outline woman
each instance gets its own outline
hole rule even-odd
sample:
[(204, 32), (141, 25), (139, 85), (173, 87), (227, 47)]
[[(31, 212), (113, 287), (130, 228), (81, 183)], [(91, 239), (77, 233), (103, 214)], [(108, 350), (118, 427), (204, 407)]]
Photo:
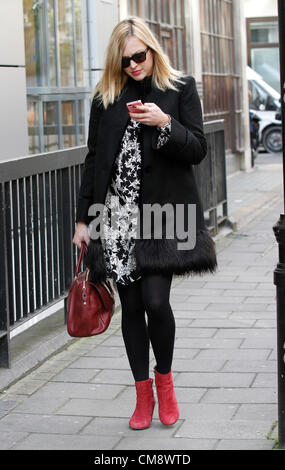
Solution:
[[(89, 249), (84, 262), (89, 267), (94, 283), (111, 279), (115, 281), (122, 307), (122, 333), (128, 358), (135, 382), (137, 398), (135, 410), (129, 422), (132, 429), (143, 429), (150, 426), (155, 402), (152, 385), (154, 380), (149, 377), (149, 346), (151, 342), (156, 361), (154, 371), (160, 419), (164, 425), (174, 424), (180, 415), (174, 389), (171, 369), (175, 335), (175, 321), (169, 300), (172, 279), (174, 274), (178, 276), (215, 271), (217, 264), (214, 243), (205, 225), (202, 206), (195, 181), (192, 166), (199, 163), (206, 156), (207, 146), (203, 130), (201, 105), (194, 78), (172, 68), (160, 45), (144, 21), (137, 17), (130, 17), (117, 24), (112, 33), (107, 50), (104, 72), (95, 89), (91, 110), (89, 127), (88, 148), (78, 201), (75, 232), (73, 242), (80, 248), (82, 239), (86, 241)], [(150, 229), (143, 209), (156, 204), (161, 208), (168, 203), (173, 211), (168, 225), (172, 227), (182, 206), (183, 228), (188, 227), (194, 232), (195, 244), (189, 249), (177, 244), (181, 238), (176, 233), (172, 236), (164, 233), (168, 223), (157, 216), (154, 224), (163, 230), (163, 236), (157, 237), (153, 225)], [(89, 208), (94, 204), (104, 205), (104, 211), (96, 221), (100, 234), (88, 230), (98, 211)], [(141, 99), (142, 105), (129, 112), (126, 104)], [(188, 206), (196, 207), (195, 217), (189, 217)], [(115, 215), (112, 224), (110, 217), (112, 210)]]

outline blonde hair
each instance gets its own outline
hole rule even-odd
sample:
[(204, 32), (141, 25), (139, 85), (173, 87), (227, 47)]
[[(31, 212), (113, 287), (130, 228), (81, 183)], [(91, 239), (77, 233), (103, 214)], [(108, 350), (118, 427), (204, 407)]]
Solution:
[(93, 95), (105, 109), (118, 98), (128, 79), (128, 75), (122, 70), (122, 61), (123, 51), (129, 37), (134, 36), (140, 40), (151, 49), (153, 57), (153, 64), (152, 81), (155, 86), (164, 92), (168, 88), (178, 91), (173, 82), (185, 83), (179, 79), (185, 76), (184, 72), (174, 69), (171, 65), (168, 57), (164, 52), (158, 41), (146, 23), (140, 18), (135, 16), (131, 16), (119, 22), (114, 28), (111, 34), (107, 48), (103, 75), (97, 84), (94, 90)]

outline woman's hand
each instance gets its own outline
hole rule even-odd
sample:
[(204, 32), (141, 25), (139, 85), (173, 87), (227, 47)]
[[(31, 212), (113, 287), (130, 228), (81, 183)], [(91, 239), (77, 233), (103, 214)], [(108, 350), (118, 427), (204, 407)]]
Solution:
[(90, 240), (90, 238), (88, 230), (88, 226), (83, 222), (78, 222), (77, 221), (76, 228), (72, 242), (80, 249), (81, 249), (81, 242), (84, 241), (85, 241), (88, 247)]
[(144, 112), (134, 113), (129, 112), (129, 116), (134, 120), (143, 124), (151, 126), (157, 126), (161, 127), (165, 125), (169, 122), (169, 118), (168, 114), (164, 113), (155, 103), (145, 103), (137, 107)]

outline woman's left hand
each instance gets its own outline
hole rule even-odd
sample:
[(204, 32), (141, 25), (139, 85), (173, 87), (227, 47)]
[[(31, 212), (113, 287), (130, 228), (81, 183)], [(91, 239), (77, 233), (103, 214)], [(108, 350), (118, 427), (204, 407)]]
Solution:
[(134, 120), (143, 124), (151, 126), (163, 126), (167, 124), (169, 120), (168, 115), (161, 110), (155, 103), (145, 103), (138, 108), (144, 112), (134, 113), (129, 112), (129, 116)]

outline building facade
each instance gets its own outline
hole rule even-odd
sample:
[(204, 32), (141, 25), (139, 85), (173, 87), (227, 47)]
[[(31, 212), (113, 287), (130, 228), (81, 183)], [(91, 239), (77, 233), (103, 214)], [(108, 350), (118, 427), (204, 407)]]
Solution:
[(224, 118), (225, 126), (225, 139), (227, 166), (227, 174), (231, 173), (240, 169), (249, 169), (251, 165), (248, 112), (248, 98), (246, 74), (246, 50), (243, 0), (176, 0), (170, 1), (158, 0), (124, 0), (125, 8), (123, 13), (137, 15), (143, 18), (154, 32), (168, 54), (174, 67), (182, 69), (195, 77), (198, 89), (203, 105), (204, 121), (210, 121)]
[[(246, 71), (247, 55), (243, 1), (237, 0), (15, 0), (11, 2), (0, 0), (0, 12), (4, 29), (0, 28), (2, 38), (0, 50), (0, 79), (7, 112), (0, 110), (3, 137), (0, 158), (3, 160), (86, 144), (91, 94), (103, 71), (106, 48), (111, 31), (117, 22), (130, 15), (141, 16), (156, 35), (170, 59), (173, 66), (195, 77), (202, 103), (205, 122), (224, 118), (227, 167), (227, 173), (242, 169), (250, 168), (250, 154)], [(17, 139), (11, 137), (16, 126)], [(3, 45), (9, 43), (9, 53)]]

